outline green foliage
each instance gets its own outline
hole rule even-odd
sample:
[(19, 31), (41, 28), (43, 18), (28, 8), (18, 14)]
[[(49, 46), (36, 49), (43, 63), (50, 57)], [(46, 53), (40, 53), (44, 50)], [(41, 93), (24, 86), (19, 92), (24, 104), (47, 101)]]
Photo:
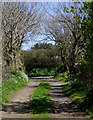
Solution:
[(25, 69), (27, 73), (29, 72), (34, 68), (49, 68), (47, 69), (51, 68), (55, 67), (55, 66), (60, 64), (61, 63), (61, 59), (60, 58), (56, 58), (56, 56), (60, 56), (59, 48), (57, 46), (53, 45), (52, 46), (50, 50), (50, 48), (48, 49), (43, 49), (45, 48), (39, 49), (33, 49), (29, 51), (23, 51), (23, 58)]
[[(74, 4), (73, 2), (69, 8), (65, 7), (65, 11), (66, 11), (68, 15), (70, 10), (71, 13), (73, 17), (74, 16), (76, 22), (77, 20), (77, 23), (76, 28), (78, 24), (79, 27), (78, 32), (76, 36), (81, 35), (80, 39), (78, 39), (76, 49), (75, 47), (75, 51), (77, 51), (77, 48), (79, 52), (80, 51), (79, 55), (78, 52), (74, 54), (76, 55), (73, 57), (73, 54), (71, 56), (71, 60), (70, 62), (69, 60), (69, 66), (67, 67), (72, 69), (69, 69), (71, 75), (70, 78), (76, 79), (78, 80), (80, 84), (82, 84), (83, 87), (86, 86), (87, 90), (88, 92), (89, 90), (89, 96), (88, 94), (87, 96), (89, 99), (85, 101), (84, 101), (88, 107), (88, 105), (86, 101), (91, 101), (89, 102), (90, 104), (93, 99), (93, 92), (90, 92), (91, 91), (93, 91), (93, 2), (86, 2), (80, 3), (82, 2), (77, 3), (75, 2)], [(71, 62), (73, 63), (71, 66)], [(87, 86), (88, 86), (90, 87), (87, 88)], [(73, 58), (74, 58), (73, 60), (72, 58)], [(74, 63), (73, 61), (74, 60)]]
[(46, 80), (45, 79), (41, 79), (41, 81), (46, 82)]
[(92, 100), (90, 104), (90, 95), (87, 95), (90, 93), (86, 90), (89, 88), (85, 87), (79, 86), (81, 85), (77, 82), (79, 81), (74, 81), (76, 82), (71, 82), (64, 85), (63, 87), (67, 94), (68, 94), (75, 104), (77, 104), (78, 107), (84, 110), (91, 116), (93, 116), (93, 108), (92, 110), (93, 105), (91, 108)]
[(11, 76), (8, 77), (7, 80), (3, 81), (2, 84), (2, 100), (3, 104), (4, 102), (8, 102), (9, 100), (10, 95), (11, 95), (24, 85), (29, 81), (27, 75), (23, 72), (18, 70), (14, 70), (11, 75)]
[(51, 49), (52, 46), (53, 48), (53, 44), (51, 43), (36, 43), (33, 48), (32, 46), (31, 49)]
[(50, 87), (49, 83), (40, 83), (39, 85), (35, 90), (32, 97), (31, 98), (31, 114), (36, 114), (45, 113), (43, 114), (47, 113), (48, 109), (49, 111), (50, 105), (50, 101), (49, 103), (50, 99)]
[(93, 2), (84, 2), (84, 6), (82, 6), (82, 11), (83, 11), (85, 15), (83, 19), (82, 20), (82, 36), (84, 40), (83, 39), (85, 46), (82, 47), (82, 50), (85, 49), (84, 56), (85, 63), (78, 68), (80, 68), (79, 72), (80, 70), (79, 74), (80, 73), (78, 77), (78, 78), (81, 82), (81, 76), (82, 78), (83, 83), (85, 83), (84, 86), (85, 84), (90, 86), (89, 90), (90, 89), (93, 89), (93, 31), (92, 33), (93, 29)]
[(29, 76), (32, 77), (45, 76), (54, 76), (55, 75), (55, 71), (52, 67), (52, 69), (42, 68), (34, 68), (30, 71)]
[(35, 118), (38, 119), (39, 117), (39, 119), (43, 118), (49, 120), (50, 120), (51, 117), (47, 114), (49, 113), (39, 113), (37, 114), (31, 114), (31, 118)]
[(66, 82), (70, 81), (70, 76), (69, 72), (63, 72), (65, 73), (58, 74), (56, 77), (56, 79), (60, 80), (58, 81), (62, 81)]
[(90, 116), (91, 117), (93, 118), (93, 104), (91, 104), (91, 106), (87, 109), (86, 110), (86, 111)]
[(67, 67), (62, 64), (61, 64), (57, 67), (56, 68), (56, 72), (61, 73), (65, 72), (66, 70), (67, 72)]

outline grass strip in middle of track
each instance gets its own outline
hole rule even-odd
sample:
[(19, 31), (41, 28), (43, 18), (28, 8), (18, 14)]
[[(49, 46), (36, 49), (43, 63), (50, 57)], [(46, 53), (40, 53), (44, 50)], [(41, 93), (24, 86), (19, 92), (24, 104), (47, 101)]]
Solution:
[(49, 111), (51, 106), (50, 101), (50, 87), (49, 83), (48, 83), (42, 82), (44, 83), (40, 83), (39, 85), (35, 90), (32, 97), (31, 98), (31, 106), (30, 104), (31, 108), (31, 118), (50, 118), (49, 114), (48, 116), (48, 111)]

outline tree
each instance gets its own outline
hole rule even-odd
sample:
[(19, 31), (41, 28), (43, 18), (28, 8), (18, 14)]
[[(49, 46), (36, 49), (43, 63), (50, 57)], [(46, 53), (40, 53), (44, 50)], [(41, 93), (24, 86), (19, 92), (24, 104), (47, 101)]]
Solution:
[(85, 65), (86, 74), (84, 78), (86, 79), (87, 82), (88, 80), (88, 85), (89, 83), (92, 89), (93, 92), (93, 32), (92, 34), (93, 28), (93, 2), (86, 3), (85, 1), (83, 8), (82, 8), (85, 12), (85, 13), (88, 15), (84, 17), (82, 24), (82, 34), (84, 37), (84, 41), (87, 42), (86, 50), (85, 57), (86, 64)]
[(20, 2), (16, 3), (4, 2), (6, 3), (2, 3), (2, 26), (3, 34), (2, 38), (3, 42), (3, 61), (5, 62), (5, 66), (8, 66), (14, 69), (15, 68), (21, 68), (22, 70), (22, 67), (20, 59), (20, 54), (22, 43), (25, 42), (25, 39), (27, 35), (34, 36), (32, 35), (36, 34), (37, 29), (40, 27), (41, 13), (41, 8), (39, 3), (28, 3)]
[[(51, 5), (50, 10), (51, 8), (52, 12), (50, 13), (46, 10), (50, 17), (49, 16), (47, 22), (46, 20), (44, 27), (45, 25), (45, 30), (47, 31), (46, 35), (47, 35), (49, 39), (54, 40), (59, 46), (61, 50), (61, 55), (63, 63), (68, 66), (70, 73), (71, 76), (76, 73), (76, 69), (75, 66), (76, 62), (76, 58), (77, 54), (82, 54), (83, 50), (81, 51), (80, 52), (80, 47), (79, 47), (81, 43), (82, 40), (81, 35), (81, 24), (82, 18), (81, 16), (82, 14), (80, 10), (81, 6), (79, 7), (79, 4), (81, 3), (75, 3), (71, 4), (69, 3), (65, 5), (64, 3), (57, 3), (59, 4), (55, 7)], [(53, 15), (52, 11), (53, 12), (55, 13)], [(67, 62), (68, 57), (69, 59)], [(73, 79), (72, 77), (71, 79)]]
[(53, 47), (52, 43), (36, 43), (33, 48), (32, 46), (31, 49), (51, 49), (51, 47)]

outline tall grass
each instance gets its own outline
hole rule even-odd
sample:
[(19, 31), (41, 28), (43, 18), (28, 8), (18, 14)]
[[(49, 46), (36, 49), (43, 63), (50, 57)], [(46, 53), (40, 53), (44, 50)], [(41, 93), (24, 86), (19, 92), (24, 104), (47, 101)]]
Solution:
[(11, 95), (15, 92), (20, 88), (23, 86), (29, 81), (27, 75), (23, 72), (19, 70), (14, 70), (11, 75), (12, 76), (10, 76), (5, 80), (2, 82), (2, 103), (7, 102), (9, 101), (10, 95)]

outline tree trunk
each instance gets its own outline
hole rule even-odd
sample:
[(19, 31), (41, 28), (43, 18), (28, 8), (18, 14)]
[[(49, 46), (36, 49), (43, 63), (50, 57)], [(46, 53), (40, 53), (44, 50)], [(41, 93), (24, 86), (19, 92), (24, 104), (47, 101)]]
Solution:
[(67, 67), (65, 59), (63, 56), (63, 48), (61, 48), (61, 58), (65, 68), (67, 69)]
[(78, 39), (79, 40), (81, 36), (80, 34), (77, 38), (76, 35), (74, 34), (75, 43), (74, 41), (72, 51), (70, 57), (70, 63), (69, 67), (70, 75), (71, 80), (74, 80), (74, 75), (76, 74), (75, 63), (75, 56), (76, 58), (75, 54), (75, 50), (78, 43)]

